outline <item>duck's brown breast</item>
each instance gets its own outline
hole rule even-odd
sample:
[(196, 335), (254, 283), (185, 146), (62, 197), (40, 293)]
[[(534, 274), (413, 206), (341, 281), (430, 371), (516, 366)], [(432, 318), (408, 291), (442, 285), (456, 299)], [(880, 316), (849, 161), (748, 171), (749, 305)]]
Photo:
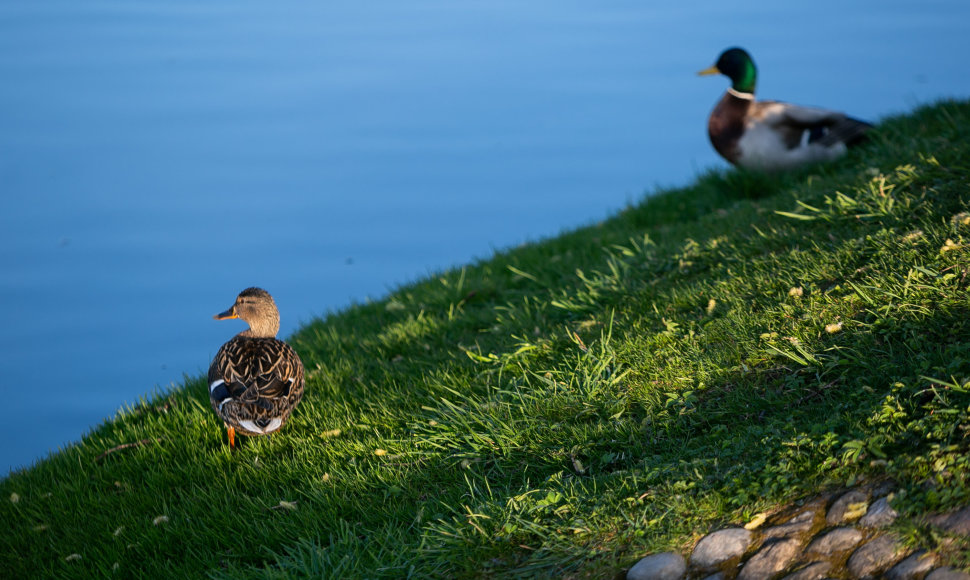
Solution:
[(740, 154), (738, 143), (744, 131), (745, 119), (752, 104), (752, 99), (739, 97), (727, 91), (716, 105), (709, 118), (708, 131), (710, 140), (714, 148), (720, 155), (733, 164), (737, 164)]

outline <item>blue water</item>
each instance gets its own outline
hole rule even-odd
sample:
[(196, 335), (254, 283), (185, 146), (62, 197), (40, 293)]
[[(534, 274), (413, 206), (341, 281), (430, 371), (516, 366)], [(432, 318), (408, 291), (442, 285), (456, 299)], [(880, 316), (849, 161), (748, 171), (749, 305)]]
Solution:
[(0, 338), (0, 472), (26, 465), (71, 442), (140, 396), (204, 371), (217, 348), (243, 324), (211, 320), (245, 287), (258, 284), (273, 293), (282, 312), (284, 337), (312, 318), (370, 298), (429, 273), (604, 218), (658, 186), (685, 184), (706, 168), (724, 165), (706, 142), (705, 119), (727, 80), (695, 77), (723, 48), (737, 44), (749, 48), (760, 68), (759, 95), (837, 108), (872, 121), (945, 96), (970, 96), (965, 60), (970, 51), (970, 4), (964, 0), (913, 2), (700, 2), (681, 8), (624, 0), (595, 5), (587, 2), (311, 1), (172, 1), (157, 5), (123, 1), (5, 0), (0, 6), (0, 302), (4, 332)]

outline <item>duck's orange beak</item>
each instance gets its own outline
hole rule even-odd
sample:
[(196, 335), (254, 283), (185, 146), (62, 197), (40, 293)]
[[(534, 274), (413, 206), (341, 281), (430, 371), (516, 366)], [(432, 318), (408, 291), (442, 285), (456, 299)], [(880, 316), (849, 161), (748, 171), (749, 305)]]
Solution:
[(700, 71), (697, 74), (700, 76), (705, 76), (719, 74), (721, 72), (716, 65)]
[(215, 315), (214, 315), (213, 319), (220, 320), (232, 319), (239, 318), (235, 311), (235, 306), (226, 311)]

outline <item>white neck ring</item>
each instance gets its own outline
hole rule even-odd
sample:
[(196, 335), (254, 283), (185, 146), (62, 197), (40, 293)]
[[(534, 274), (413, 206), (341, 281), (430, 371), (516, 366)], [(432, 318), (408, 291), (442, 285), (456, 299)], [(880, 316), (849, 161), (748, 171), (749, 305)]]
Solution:
[(734, 87), (729, 87), (727, 91), (730, 94), (738, 98), (748, 100), (754, 100), (754, 94), (752, 93), (738, 91), (732, 88)]

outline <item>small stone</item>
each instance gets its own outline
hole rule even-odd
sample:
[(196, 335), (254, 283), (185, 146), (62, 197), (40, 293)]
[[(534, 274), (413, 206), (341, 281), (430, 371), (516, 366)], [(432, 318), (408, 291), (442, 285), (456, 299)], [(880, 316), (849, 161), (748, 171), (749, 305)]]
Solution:
[(903, 548), (896, 538), (890, 535), (884, 535), (874, 539), (857, 549), (848, 559), (847, 568), (851, 575), (856, 578), (866, 578), (878, 575), (891, 566), (904, 556)]
[(957, 535), (970, 536), (970, 507), (966, 507), (961, 510), (932, 517), (929, 522), (947, 532)]
[(680, 580), (686, 574), (686, 563), (682, 555), (672, 552), (666, 552), (647, 556), (638, 561), (627, 573), (626, 580)]
[(920, 551), (903, 560), (887, 572), (885, 576), (886, 580), (915, 580), (925, 575), (928, 571), (932, 569), (936, 561), (936, 555), (924, 551)]
[[(846, 521), (850, 521), (854, 519), (849, 509), (850, 505), (864, 503), (868, 501), (868, 495), (862, 491), (856, 490), (852, 490), (847, 492), (838, 498), (829, 509), (826, 518), (827, 524), (832, 526), (839, 525)], [(862, 516), (861, 512), (856, 518)]]
[(841, 527), (832, 530), (816, 538), (808, 547), (807, 551), (826, 556), (845, 551), (855, 547), (863, 538), (863, 534), (855, 528)]
[(872, 527), (876, 528), (888, 526), (898, 517), (898, 514), (889, 504), (890, 495), (876, 500), (869, 508), (866, 514), (859, 520), (859, 524), (865, 527)]
[(941, 567), (934, 570), (927, 575), (923, 580), (970, 580), (970, 575), (962, 571), (949, 567)]
[(822, 580), (826, 575), (833, 565), (829, 562), (823, 562), (815, 562), (808, 565), (795, 572), (784, 577), (783, 580)]
[(701, 570), (710, 570), (729, 560), (741, 557), (750, 545), (752, 540), (752, 532), (741, 528), (729, 528), (714, 532), (701, 539), (695, 547), (690, 557), (690, 562), (692, 566)]
[(884, 481), (872, 489), (872, 496), (878, 498), (885, 496), (892, 492), (896, 489), (896, 483), (890, 480), (888, 481)]
[(813, 511), (807, 510), (797, 515), (784, 524), (769, 528), (764, 531), (764, 538), (767, 540), (789, 538), (801, 533), (808, 532), (813, 526), (815, 514)]
[(798, 555), (802, 544), (798, 539), (790, 538), (775, 541), (765, 545), (746, 562), (737, 576), (737, 580), (762, 580), (773, 577), (786, 569)]

